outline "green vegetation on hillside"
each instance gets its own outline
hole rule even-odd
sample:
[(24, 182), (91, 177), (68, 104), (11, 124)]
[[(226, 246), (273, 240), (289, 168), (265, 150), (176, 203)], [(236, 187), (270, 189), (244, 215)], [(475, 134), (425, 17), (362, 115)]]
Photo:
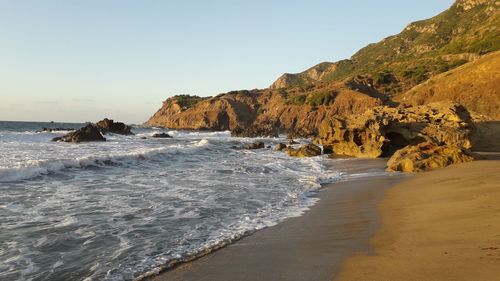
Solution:
[(176, 95), (170, 98), (171, 102), (175, 101), (181, 108), (186, 109), (190, 108), (200, 102), (207, 99), (207, 97), (201, 97), (194, 95)]
[[(336, 63), (321, 63), (299, 74), (290, 74), (286, 76), (285, 86), (307, 88), (307, 84), (337, 82), (360, 75), (372, 77), (376, 87), (381, 86), (381, 91), (389, 93), (399, 93), (425, 81), (430, 77), (457, 67), (480, 55), (500, 50), (500, 13), (496, 1), (474, 2), (459, 0), (447, 10), (432, 18), (415, 22), (406, 27), (400, 34), (388, 37), (377, 43), (371, 44), (360, 50), (349, 60), (343, 60)], [(314, 71), (322, 73), (320, 80), (315, 81), (308, 78)]]

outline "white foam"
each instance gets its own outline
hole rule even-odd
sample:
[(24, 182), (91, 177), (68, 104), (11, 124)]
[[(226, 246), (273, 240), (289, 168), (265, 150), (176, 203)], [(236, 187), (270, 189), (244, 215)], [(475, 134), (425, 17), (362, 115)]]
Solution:
[(70, 168), (83, 168), (91, 166), (103, 166), (108, 163), (115, 164), (131, 164), (138, 160), (145, 160), (163, 154), (171, 154), (179, 152), (194, 152), (209, 145), (207, 140), (196, 141), (189, 145), (171, 145), (166, 147), (146, 148), (139, 148), (127, 153), (110, 153), (106, 154), (101, 152), (96, 156), (89, 156), (77, 157), (73, 159), (28, 160), (26, 160), (9, 167), (0, 167), (0, 182), (9, 182), (29, 179)]

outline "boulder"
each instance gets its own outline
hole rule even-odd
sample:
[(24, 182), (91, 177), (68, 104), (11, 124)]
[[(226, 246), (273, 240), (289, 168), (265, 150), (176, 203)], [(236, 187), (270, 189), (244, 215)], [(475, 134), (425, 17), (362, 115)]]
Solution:
[(320, 147), (316, 145), (312, 144), (306, 144), (308, 145), (303, 145), (301, 146), (297, 149), (290, 149), (287, 151), (290, 156), (299, 157), (310, 157), (317, 156), (321, 155), (322, 151)]
[(151, 136), (154, 138), (171, 138), (173, 137), (166, 133), (156, 133)]
[(64, 131), (73, 131), (76, 129), (72, 128), (49, 128), (43, 127), (45, 128), (42, 128), (41, 132), (47, 132)]
[(265, 146), (264, 142), (258, 141), (254, 142), (250, 144), (247, 144), (242, 147), (245, 149), (261, 149), (265, 148)]
[(283, 143), (279, 143), (275, 146), (275, 150), (280, 151), (285, 150), (287, 147), (287, 145)]
[(108, 119), (106, 118), (96, 123), (97, 126), (101, 131), (104, 134), (108, 133), (108, 132), (117, 134), (128, 135), (134, 135), (131, 131), (131, 127), (121, 122), (114, 122), (114, 120)]
[(288, 143), (290, 145), (298, 144), (300, 143), (292, 139), (290, 139)]
[(454, 164), (472, 161), (474, 158), (468, 151), (456, 146), (448, 145), (439, 145), (433, 142), (426, 142), (416, 145), (408, 146), (395, 152), (393, 156), (389, 160), (387, 164), (387, 171), (416, 172), (426, 171), (444, 167)]
[(389, 107), (376, 107), (360, 115), (341, 118), (333, 118), (323, 121), (319, 128), (318, 142), (322, 144), (326, 151), (331, 151), (336, 154), (348, 156), (373, 158), (390, 156), (396, 151), (409, 145), (415, 145), (427, 141), (442, 145), (451, 145), (466, 149), (471, 148), (470, 133), (474, 125), (470, 116), (466, 109), (462, 105), (451, 103), (436, 103), (423, 106), (393, 108)]
[(63, 136), (54, 138), (53, 137), (52, 141), (65, 142), (70, 142), (77, 143), (81, 142), (100, 141), (106, 141), (106, 139), (102, 136), (100, 131), (98, 127), (96, 125), (92, 124), (88, 124), (88, 125), (73, 132), (71, 132)]

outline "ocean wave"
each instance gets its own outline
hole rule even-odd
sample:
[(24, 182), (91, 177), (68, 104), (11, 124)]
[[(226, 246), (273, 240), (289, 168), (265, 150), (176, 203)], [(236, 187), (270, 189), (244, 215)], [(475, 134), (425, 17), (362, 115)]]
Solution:
[(110, 165), (121, 165), (134, 164), (140, 161), (151, 159), (157, 156), (168, 154), (183, 153), (191, 153), (203, 149), (209, 145), (209, 140), (203, 139), (198, 141), (194, 141), (187, 145), (171, 145), (166, 147), (156, 148), (141, 148), (128, 153), (88, 156), (80, 157), (72, 159), (29, 160), (17, 164), (13, 167), (0, 167), (0, 182), (11, 182), (31, 179), (66, 169), (75, 168), (100, 167)]

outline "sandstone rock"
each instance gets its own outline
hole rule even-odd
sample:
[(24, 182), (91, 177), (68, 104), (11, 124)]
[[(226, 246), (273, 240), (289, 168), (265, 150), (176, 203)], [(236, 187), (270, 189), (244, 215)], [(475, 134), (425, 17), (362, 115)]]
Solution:
[(166, 133), (156, 133), (151, 136), (154, 138), (171, 138), (173, 137)]
[(408, 145), (414, 145), (427, 141), (442, 145), (451, 145), (467, 149), (471, 147), (470, 134), (473, 123), (467, 110), (462, 105), (451, 103), (435, 103), (430, 105), (402, 108), (376, 107), (361, 115), (342, 118), (334, 118), (323, 121), (319, 129), (318, 141), (324, 146), (325, 150), (341, 155), (359, 157), (367, 157), (372, 158), (390, 156), (396, 151)]
[(70, 142), (77, 143), (81, 142), (100, 141), (105, 141), (106, 139), (102, 136), (100, 131), (98, 127), (92, 124), (88, 124), (88, 125), (73, 132), (67, 134), (61, 137), (57, 137), (52, 139), (52, 141), (65, 142)]
[(462, 163), (471, 161), (475, 158), (465, 150), (456, 146), (448, 145), (441, 145), (431, 142), (426, 142), (416, 145), (408, 146), (397, 151), (389, 160), (387, 164), (387, 171), (418, 172), (430, 170), (445, 167), (452, 164)]
[(287, 150), (287, 151), (290, 156), (299, 157), (310, 157), (317, 156), (321, 155), (321, 149), (319, 146), (312, 144), (306, 144), (308, 145), (303, 145), (301, 146), (297, 149), (291, 149)]
[(264, 142), (258, 141), (254, 142), (253, 143), (244, 145), (243, 149), (252, 149), (250, 150), (257, 149), (261, 149), (265, 148), (265, 146)]
[(279, 143), (275, 146), (275, 150), (280, 151), (281, 151), (287, 148), (287, 145), (283, 143)]
[(103, 134), (105, 134), (109, 132), (117, 134), (128, 135), (134, 135), (131, 131), (131, 127), (121, 122), (114, 122), (114, 120), (108, 119), (106, 118), (96, 123), (97, 127), (100, 129)]

